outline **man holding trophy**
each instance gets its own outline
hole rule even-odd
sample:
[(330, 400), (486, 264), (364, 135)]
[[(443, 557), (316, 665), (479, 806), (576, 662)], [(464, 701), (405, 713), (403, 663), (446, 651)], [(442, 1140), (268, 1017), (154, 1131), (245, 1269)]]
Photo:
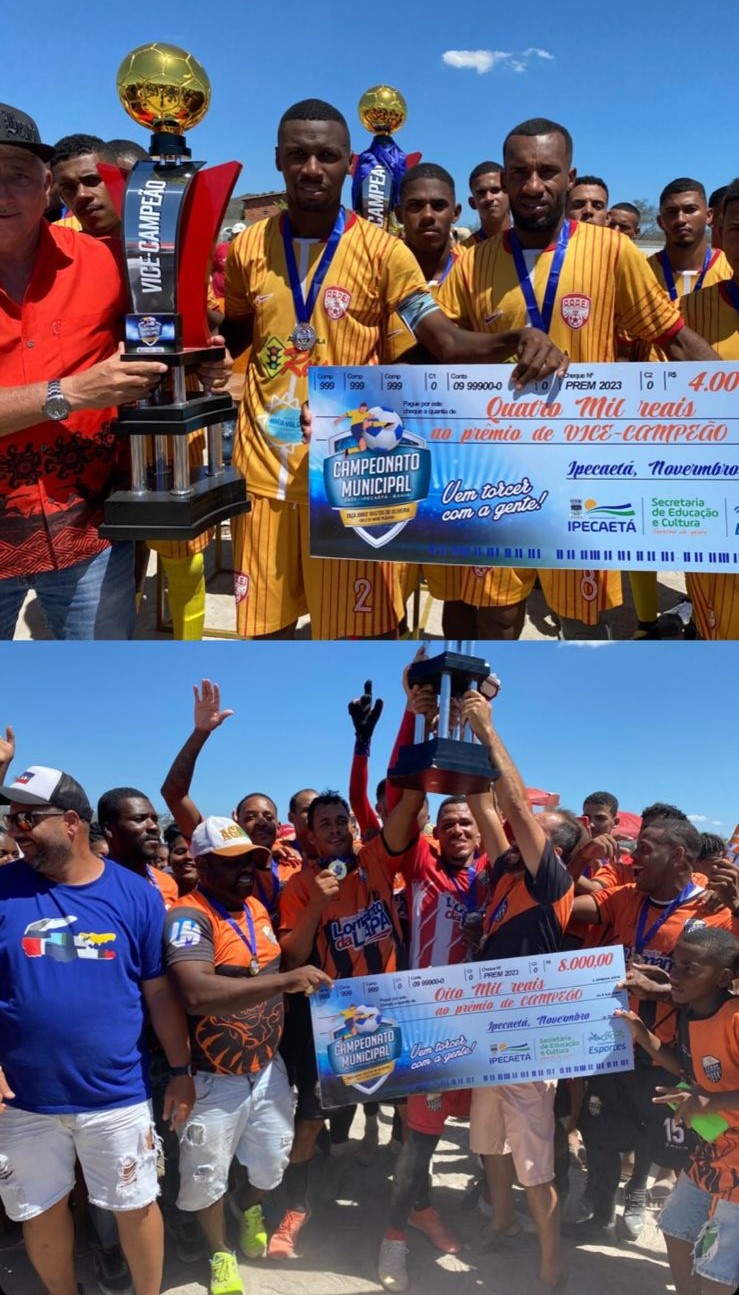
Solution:
[[(42, 143), (36, 123), (20, 109), (0, 104), (0, 366), (0, 517), (3, 523), (0, 550), (0, 638), (12, 639), (18, 614), (29, 589), (35, 589), (53, 637), (71, 639), (131, 638), (136, 617), (132, 542), (110, 542), (98, 533), (104, 501), (121, 462), (111, 426), (116, 407), (149, 398), (168, 371), (157, 355), (123, 361), (121, 343), (127, 298), (119, 260), (108, 241), (84, 238), (71, 230), (48, 225), (44, 217), (51, 189), (50, 146)], [(229, 371), (223, 360), (201, 365), (199, 377), (212, 391), (226, 386)]]
[[(466, 950), (459, 934), (439, 958), (420, 947), (412, 961), (413, 966), (444, 965), (475, 957), (492, 959), (557, 950), (572, 908), (575, 887), (565, 865), (581, 836), (581, 825), (568, 811), (533, 814), (522, 778), (493, 726), (489, 700), (500, 688), (487, 663), (471, 655), (472, 643), (463, 643), (433, 659), (416, 661), (407, 673), (410, 707), (417, 715), (414, 744), (401, 747), (388, 779), (406, 789), (382, 830), (387, 849), (404, 853), (401, 865), (410, 889), (414, 928), (428, 909), (456, 900), (456, 925), (466, 936)], [(471, 1096), (453, 1089), (440, 1095), (424, 1094), (408, 1098), (408, 1135), (395, 1167), (388, 1225), (380, 1249), (378, 1268), (383, 1287), (394, 1292), (407, 1289), (406, 1224), (426, 1232), (441, 1250), (460, 1248), (428, 1201), (429, 1164), (448, 1115), (470, 1113), (470, 1147), (482, 1156), (494, 1207), (493, 1221), (480, 1240), (479, 1249), (491, 1249), (520, 1230), (512, 1205), (513, 1165), (526, 1191), (540, 1246), (540, 1274), (530, 1295), (548, 1295), (564, 1286), (559, 1246), (559, 1215), (553, 1163), (555, 1081), (497, 1085), (473, 1090)], [(448, 792), (437, 819), (438, 858), (430, 861), (427, 843), (415, 840), (416, 817), (426, 791)], [(514, 843), (510, 845), (501, 816)]]

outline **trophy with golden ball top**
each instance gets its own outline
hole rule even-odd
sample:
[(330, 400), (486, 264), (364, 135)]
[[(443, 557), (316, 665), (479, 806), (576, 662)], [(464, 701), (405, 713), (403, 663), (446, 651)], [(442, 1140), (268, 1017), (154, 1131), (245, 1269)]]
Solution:
[[(115, 431), (131, 438), (131, 489), (112, 494), (106, 504), (102, 534), (111, 539), (192, 539), (219, 520), (249, 510), (245, 482), (237, 470), (223, 465), (222, 424), (234, 415), (230, 395), (188, 390), (188, 373), (204, 362), (224, 357), (224, 347), (211, 346), (207, 314), (207, 286), (213, 245), (241, 166), (233, 161), (203, 171), (204, 162), (192, 161), (184, 132), (202, 120), (210, 104), (210, 82), (202, 66), (186, 51), (171, 45), (156, 43), (136, 48), (124, 58), (117, 75), (117, 91), (123, 107), (133, 120), (152, 131), (148, 158), (137, 163), (129, 174), (123, 199), (122, 236), (131, 311), (126, 317), (124, 360), (148, 356), (168, 365), (168, 374), (150, 399), (120, 408)], [(207, 430), (207, 464), (190, 467), (187, 436), (200, 428)]]
[(407, 156), (393, 138), (393, 133), (404, 125), (407, 115), (407, 106), (403, 95), (391, 86), (377, 85), (364, 92), (358, 106), (360, 122), (374, 137), (369, 147), (355, 159), (352, 189), (352, 208), (367, 219), (387, 229), (393, 228), (392, 213), (398, 202), (400, 181), (409, 167), (417, 164), (421, 155), (417, 153)]

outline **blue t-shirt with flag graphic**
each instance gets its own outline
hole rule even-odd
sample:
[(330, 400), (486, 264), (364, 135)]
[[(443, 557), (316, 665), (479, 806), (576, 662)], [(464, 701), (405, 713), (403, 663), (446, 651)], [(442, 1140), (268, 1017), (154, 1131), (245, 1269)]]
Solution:
[(39, 1113), (66, 1114), (128, 1106), (149, 1097), (148, 1066), (143, 1036), (145, 1012), (141, 983), (164, 974), (163, 948), (164, 906), (158, 891), (145, 880), (107, 860), (100, 878), (78, 887), (52, 882), (21, 861), (0, 867), (0, 1063), (15, 1097), (8, 1105)]

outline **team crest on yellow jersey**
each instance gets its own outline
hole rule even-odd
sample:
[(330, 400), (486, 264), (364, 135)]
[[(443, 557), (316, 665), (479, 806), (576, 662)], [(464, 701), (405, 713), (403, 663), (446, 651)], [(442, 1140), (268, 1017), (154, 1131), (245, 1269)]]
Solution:
[(326, 314), (333, 321), (337, 321), (342, 318), (348, 309), (351, 302), (351, 293), (339, 287), (327, 287), (324, 293), (323, 306)]
[(581, 329), (589, 319), (591, 303), (589, 296), (578, 294), (567, 294), (562, 298), (560, 307), (563, 320), (573, 329)]
[(234, 573), (234, 586), (235, 602), (238, 605), (246, 600), (248, 596), (250, 587), (250, 576), (246, 573), (238, 571)]

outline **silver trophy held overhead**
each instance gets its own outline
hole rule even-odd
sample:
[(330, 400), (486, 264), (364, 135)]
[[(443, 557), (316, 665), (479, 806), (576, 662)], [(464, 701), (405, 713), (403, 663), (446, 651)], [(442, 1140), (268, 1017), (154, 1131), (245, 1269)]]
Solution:
[(414, 743), (400, 748), (396, 764), (387, 772), (391, 782), (399, 786), (447, 795), (477, 794), (486, 791), (500, 774), (491, 761), (487, 748), (481, 744), (468, 727), (452, 721), (452, 699), (461, 699), (466, 691), (480, 686), (491, 674), (489, 663), (475, 654), (475, 644), (471, 641), (445, 642), (443, 652), (434, 657), (412, 663), (408, 673), (408, 682), (413, 686), (432, 685), (438, 697), (438, 721), (436, 732), (430, 732), (425, 715), (416, 715)]

